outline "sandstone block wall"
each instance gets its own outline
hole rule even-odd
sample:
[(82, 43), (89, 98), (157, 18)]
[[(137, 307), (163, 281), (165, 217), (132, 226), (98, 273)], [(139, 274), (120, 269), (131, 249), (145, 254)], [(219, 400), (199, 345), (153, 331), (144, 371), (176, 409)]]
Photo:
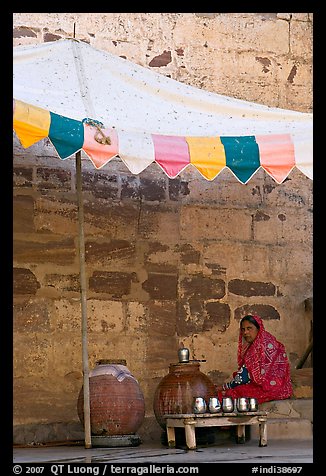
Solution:
[(312, 51), (313, 17), (312, 13), (92, 13), (15, 13), (13, 24), (13, 46), (35, 44), (73, 36), (98, 48), (122, 57), (179, 81), (220, 94), (277, 107), (307, 112), (312, 111)]

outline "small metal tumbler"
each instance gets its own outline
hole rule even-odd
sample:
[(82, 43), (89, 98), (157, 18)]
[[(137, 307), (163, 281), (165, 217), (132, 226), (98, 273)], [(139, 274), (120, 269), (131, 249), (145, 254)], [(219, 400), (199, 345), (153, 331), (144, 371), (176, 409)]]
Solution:
[(249, 400), (249, 411), (257, 411), (258, 409), (258, 402), (256, 398), (252, 397), (250, 397)]
[(231, 397), (223, 397), (222, 400), (222, 410), (224, 413), (228, 413), (233, 412), (234, 408), (234, 406), (233, 401)]
[(216, 397), (211, 397), (209, 400), (209, 404), (208, 406), (210, 413), (216, 413), (221, 411), (221, 404), (218, 398)]
[(205, 413), (207, 407), (205, 399), (201, 397), (196, 397), (195, 396), (193, 409), (194, 413)]
[(239, 397), (237, 400), (236, 405), (237, 411), (240, 412), (245, 412), (249, 411), (249, 401), (247, 397)]

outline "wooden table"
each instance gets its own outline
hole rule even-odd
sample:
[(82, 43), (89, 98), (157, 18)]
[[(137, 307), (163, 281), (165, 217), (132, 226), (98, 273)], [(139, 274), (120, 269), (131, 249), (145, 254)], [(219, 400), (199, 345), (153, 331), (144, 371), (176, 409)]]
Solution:
[(255, 411), (257, 412), (226, 413), (180, 414), (168, 414), (164, 415), (166, 423), (166, 427), (168, 443), (169, 448), (175, 448), (176, 444), (175, 435), (175, 428), (178, 427), (184, 428), (185, 431), (186, 445), (188, 449), (196, 449), (196, 440), (195, 427), (206, 427), (237, 426), (236, 433), (236, 443), (245, 443), (245, 426), (259, 424), (259, 446), (263, 447), (267, 446), (267, 412), (263, 411)]

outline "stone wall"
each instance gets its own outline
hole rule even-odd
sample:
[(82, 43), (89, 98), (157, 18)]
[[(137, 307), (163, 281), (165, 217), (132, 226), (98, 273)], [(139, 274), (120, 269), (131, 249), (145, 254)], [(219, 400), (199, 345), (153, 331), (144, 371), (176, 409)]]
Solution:
[[(236, 352), (239, 320), (245, 313), (253, 311), (261, 315), (267, 329), (285, 343), (293, 368), (308, 345), (311, 332), (312, 314), (305, 304), (312, 295), (312, 181), (295, 169), (280, 186), (261, 169), (246, 185), (238, 182), (230, 171), (224, 170), (212, 183), (203, 179), (198, 172), (189, 168), (172, 181), (154, 163), (138, 176), (133, 176), (119, 159), (113, 159), (104, 169), (96, 170), (87, 158), (82, 158), (85, 227), (89, 362), (91, 369), (99, 359), (126, 359), (128, 367), (139, 381), (145, 397), (146, 418), (138, 433), (144, 441), (158, 438), (161, 430), (153, 415), (153, 395), (160, 380), (168, 371), (169, 364), (177, 361), (177, 350), (181, 342), (190, 348), (192, 359), (206, 359), (200, 369), (219, 384), (236, 368)], [(61, 162), (47, 139), (25, 150), (14, 137), (14, 439), (18, 443), (72, 439), (83, 434), (76, 407), (82, 380), (81, 327), (75, 163), (72, 158)], [(222, 94), (285, 108), (310, 112), (312, 102), (311, 14), (204, 14), (150, 13), (110, 14), (18, 13), (14, 15), (14, 45), (40, 43), (73, 35), (74, 24), (76, 37), (183, 82)]]
[(277, 107), (306, 112), (312, 112), (312, 40), (313, 14), (307, 13), (101, 13), (15, 13), (13, 21), (13, 46), (35, 44), (73, 36), (92, 45), (93, 47), (110, 52), (179, 81), (220, 94)]

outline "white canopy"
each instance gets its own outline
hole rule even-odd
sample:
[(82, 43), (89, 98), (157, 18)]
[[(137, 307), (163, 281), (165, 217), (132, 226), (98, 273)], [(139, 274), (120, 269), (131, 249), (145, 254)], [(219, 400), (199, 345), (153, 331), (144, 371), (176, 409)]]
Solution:
[(74, 39), (65, 39), (31, 46), (19, 46), (14, 48), (13, 78), (13, 91), (15, 99), (46, 109), (60, 115), (80, 121), (84, 118), (91, 118), (101, 122), (106, 126), (115, 128), (124, 132), (180, 136), (246, 136), (290, 134), (295, 148), (295, 165), (306, 175), (312, 178), (312, 114), (270, 107), (209, 92), (184, 84), (104, 51), (100, 51), (85, 43)]

